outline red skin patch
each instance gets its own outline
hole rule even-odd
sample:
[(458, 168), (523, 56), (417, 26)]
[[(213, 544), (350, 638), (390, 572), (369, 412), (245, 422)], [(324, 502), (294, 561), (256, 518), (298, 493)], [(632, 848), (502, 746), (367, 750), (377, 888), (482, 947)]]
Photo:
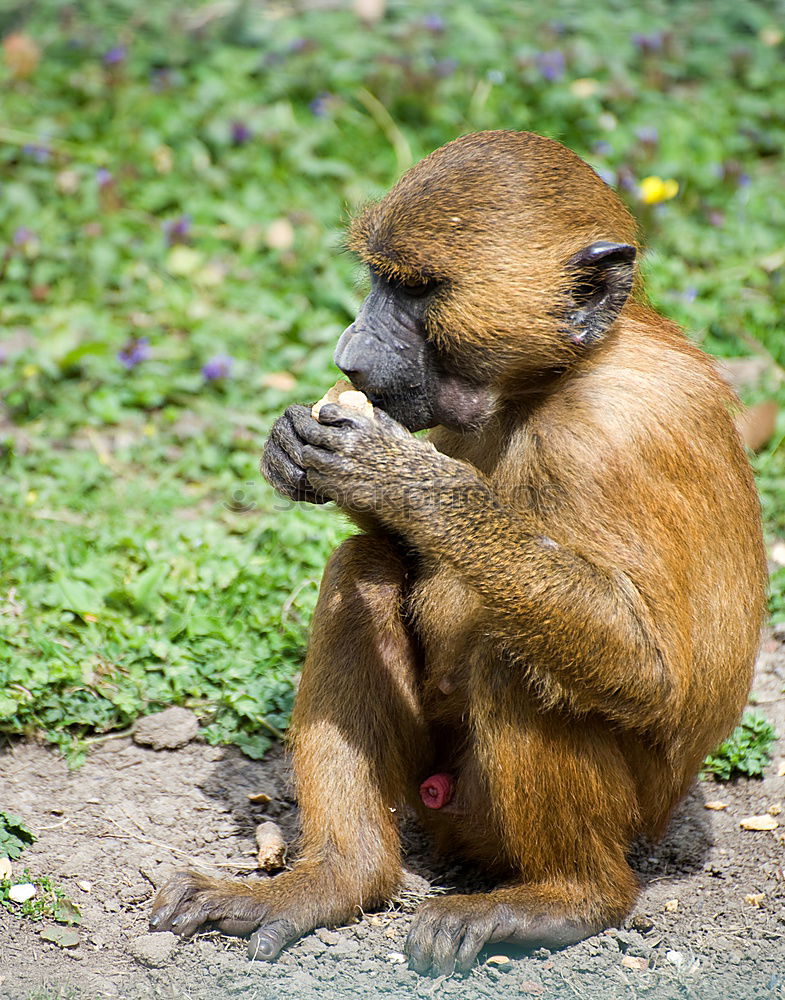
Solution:
[(453, 797), (454, 789), (454, 779), (450, 774), (438, 773), (427, 778), (420, 786), (419, 790), (421, 799), (425, 806), (432, 809), (440, 809), (449, 804)]

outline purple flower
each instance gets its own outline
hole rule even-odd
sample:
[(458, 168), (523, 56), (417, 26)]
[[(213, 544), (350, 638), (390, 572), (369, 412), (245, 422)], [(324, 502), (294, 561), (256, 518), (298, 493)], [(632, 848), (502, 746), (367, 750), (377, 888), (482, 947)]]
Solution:
[(645, 54), (649, 54), (657, 52), (661, 50), (664, 44), (665, 38), (664, 32), (654, 32), (650, 34), (636, 33), (631, 36), (631, 40), (641, 53)]
[(681, 299), (687, 303), (691, 303), (696, 300), (698, 295), (698, 291), (696, 287), (692, 286), (688, 286), (681, 294)]
[(616, 173), (611, 169), (600, 167), (594, 167), (595, 171), (602, 180), (610, 187), (614, 187), (617, 180)]
[(25, 155), (29, 156), (39, 163), (44, 163), (50, 158), (51, 152), (47, 147), (35, 144), (27, 144), (23, 146), (22, 150)]
[(452, 58), (447, 58), (443, 59), (437, 60), (434, 66), (434, 74), (439, 79), (444, 79), (453, 75), (458, 67), (458, 61)]
[(633, 192), (637, 190), (638, 186), (638, 181), (634, 172), (627, 165), (623, 165), (618, 168), (617, 175), (617, 183), (620, 189), (629, 192)]
[(168, 246), (172, 246), (176, 244), (186, 244), (189, 238), (191, 227), (191, 218), (189, 214), (184, 214), (176, 219), (164, 222), (163, 227), (165, 241)]
[(104, 54), (103, 61), (106, 66), (116, 66), (124, 62), (127, 56), (127, 48), (123, 45), (119, 45), (111, 48)]
[(32, 230), (25, 226), (20, 226), (15, 231), (13, 235), (13, 243), (15, 246), (23, 248), (35, 239), (35, 234)]
[(171, 70), (167, 67), (157, 67), (152, 70), (150, 76), (150, 84), (153, 91), (159, 93), (168, 89), (172, 86), (172, 77)]
[(592, 151), (601, 156), (606, 156), (611, 154), (613, 150), (612, 144), (608, 141), (603, 139), (593, 141), (592, 146)]
[(243, 122), (236, 120), (231, 123), (230, 132), (232, 145), (237, 146), (241, 146), (250, 140), (253, 136), (251, 129)]
[(653, 126), (642, 126), (635, 130), (635, 135), (639, 142), (646, 146), (655, 147), (659, 137), (657, 128)]
[(445, 23), (443, 18), (439, 15), (435, 13), (431, 13), (424, 16), (422, 22), (423, 26), (426, 30), (436, 34), (442, 33), (445, 29)]
[(103, 188), (112, 183), (113, 181), (113, 176), (108, 169), (101, 167), (96, 170), (96, 181), (100, 189)]
[(707, 219), (712, 226), (716, 227), (720, 227), (724, 225), (725, 219), (724, 213), (716, 209), (710, 209), (707, 213)]
[(202, 374), (206, 381), (215, 381), (224, 379), (230, 376), (234, 364), (234, 360), (231, 356), (224, 354), (219, 354), (209, 359), (202, 367)]
[(130, 338), (124, 346), (117, 354), (117, 359), (126, 369), (130, 371), (142, 362), (148, 359), (151, 355), (148, 338)]
[(751, 179), (750, 175), (745, 172), (741, 172), (738, 177), (738, 186), (744, 188), (748, 187), (751, 183)]
[(322, 92), (310, 102), (309, 107), (312, 113), (317, 117), (328, 117), (330, 112), (330, 108), (333, 101), (333, 95), (327, 92)]
[(537, 68), (544, 79), (551, 82), (561, 79), (565, 71), (565, 58), (564, 53), (560, 50), (549, 50), (538, 53), (535, 60)]

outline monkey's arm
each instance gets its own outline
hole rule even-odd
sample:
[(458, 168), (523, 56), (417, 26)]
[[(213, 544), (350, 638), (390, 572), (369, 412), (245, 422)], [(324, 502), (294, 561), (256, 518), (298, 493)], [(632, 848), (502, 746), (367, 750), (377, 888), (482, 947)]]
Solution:
[(465, 581), (483, 597), (491, 626), (508, 652), (537, 671), (547, 670), (577, 709), (603, 712), (629, 727), (660, 727), (675, 716), (674, 703), (680, 693), (647, 605), (628, 577), (619, 571), (598, 566), (575, 550), (551, 540), (535, 515), (511, 511), (495, 494), (487, 479), (469, 464), (441, 454), (428, 442), (416, 438), (380, 411), (374, 421), (349, 415), (338, 407), (325, 407), (317, 423), (305, 407), (290, 407), (293, 428), (301, 439), (299, 454), (310, 488), (352, 513), (374, 517), (420, 551), (448, 559)]

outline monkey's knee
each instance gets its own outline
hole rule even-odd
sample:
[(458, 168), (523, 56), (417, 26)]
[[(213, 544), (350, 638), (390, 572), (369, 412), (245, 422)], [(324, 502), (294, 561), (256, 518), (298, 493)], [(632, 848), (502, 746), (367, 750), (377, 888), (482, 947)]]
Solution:
[(392, 591), (400, 591), (403, 587), (405, 568), (395, 547), (385, 538), (361, 534), (346, 539), (331, 555), (324, 571), (321, 587), (322, 591), (336, 588), (343, 589), (346, 581), (352, 581), (355, 587), (361, 588), (366, 599), (389, 596)]

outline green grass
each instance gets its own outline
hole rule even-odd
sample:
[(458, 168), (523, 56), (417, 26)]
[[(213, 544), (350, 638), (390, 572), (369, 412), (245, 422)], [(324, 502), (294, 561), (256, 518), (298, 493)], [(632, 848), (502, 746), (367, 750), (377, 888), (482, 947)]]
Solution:
[(7, 858), (13, 860), (17, 859), (25, 848), (35, 842), (38, 837), (29, 829), (21, 818), (7, 811), (0, 810), (0, 859)]
[(734, 731), (704, 763), (703, 770), (714, 775), (717, 779), (727, 781), (733, 776), (761, 777), (771, 760), (771, 749), (777, 737), (774, 727), (761, 713), (748, 710)]
[[(11, 879), (0, 879), (0, 906), (15, 916), (24, 917), (34, 921), (50, 919), (62, 924), (75, 926), (81, 924), (81, 913), (78, 907), (67, 898), (63, 889), (47, 876), (32, 876), (26, 868), (22, 875)], [(13, 885), (33, 885), (36, 891), (34, 896), (22, 903), (13, 902), (8, 896)]]
[[(640, 219), (651, 251), (645, 265), (652, 299), (715, 354), (766, 351), (777, 365), (785, 365), (785, 202), (782, 198), (785, 68), (774, 5), (759, 2), (607, 4), (392, 3), (379, 25), (362, 26), (349, 8), (288, 14), (285, 7), (240, 3), (233, 9), (175, 3), (44, 3), (0, 8), (0, 33), (23, 29), (42, 47), (42, 61), (26, 80), (0, 69), (0, 255), (3, 362), (0, 366), (0, 732), (42, 733), (76, 755), (90, 734), (124, 726), (139, 713), (178, 701), (199, 711), (210, 740), (234, 742), (257, 757), (286, 723), (322, 565), (347, 529), (340, 517), (323, 509), (289, 509), (258, 479), (258, 458), (269, 423), (292, 401), (314, 400), (333, 379), (331, 348), (362, 297), (362, 280), (354, 261), (341, 251), (341, 233), (351, 210), (383, 192), (412, 161), (462, 132), (485, 128), (534, 129), (567, 142), (617, 185)], [(785, 533), (785, 447), (756, 458), (768, 532)], [(649, 174), (678, 180), (679, 196), (654, 207), (641, 204), (636, 185)], [(208, 380), (202, 367), (218, 354), (235, 359), (227, 378)], [(785, 621), (785, 577), (775, 577), (774, 614)], [(128, 371), (117, 357), (123, 350), (143, 359)]]

